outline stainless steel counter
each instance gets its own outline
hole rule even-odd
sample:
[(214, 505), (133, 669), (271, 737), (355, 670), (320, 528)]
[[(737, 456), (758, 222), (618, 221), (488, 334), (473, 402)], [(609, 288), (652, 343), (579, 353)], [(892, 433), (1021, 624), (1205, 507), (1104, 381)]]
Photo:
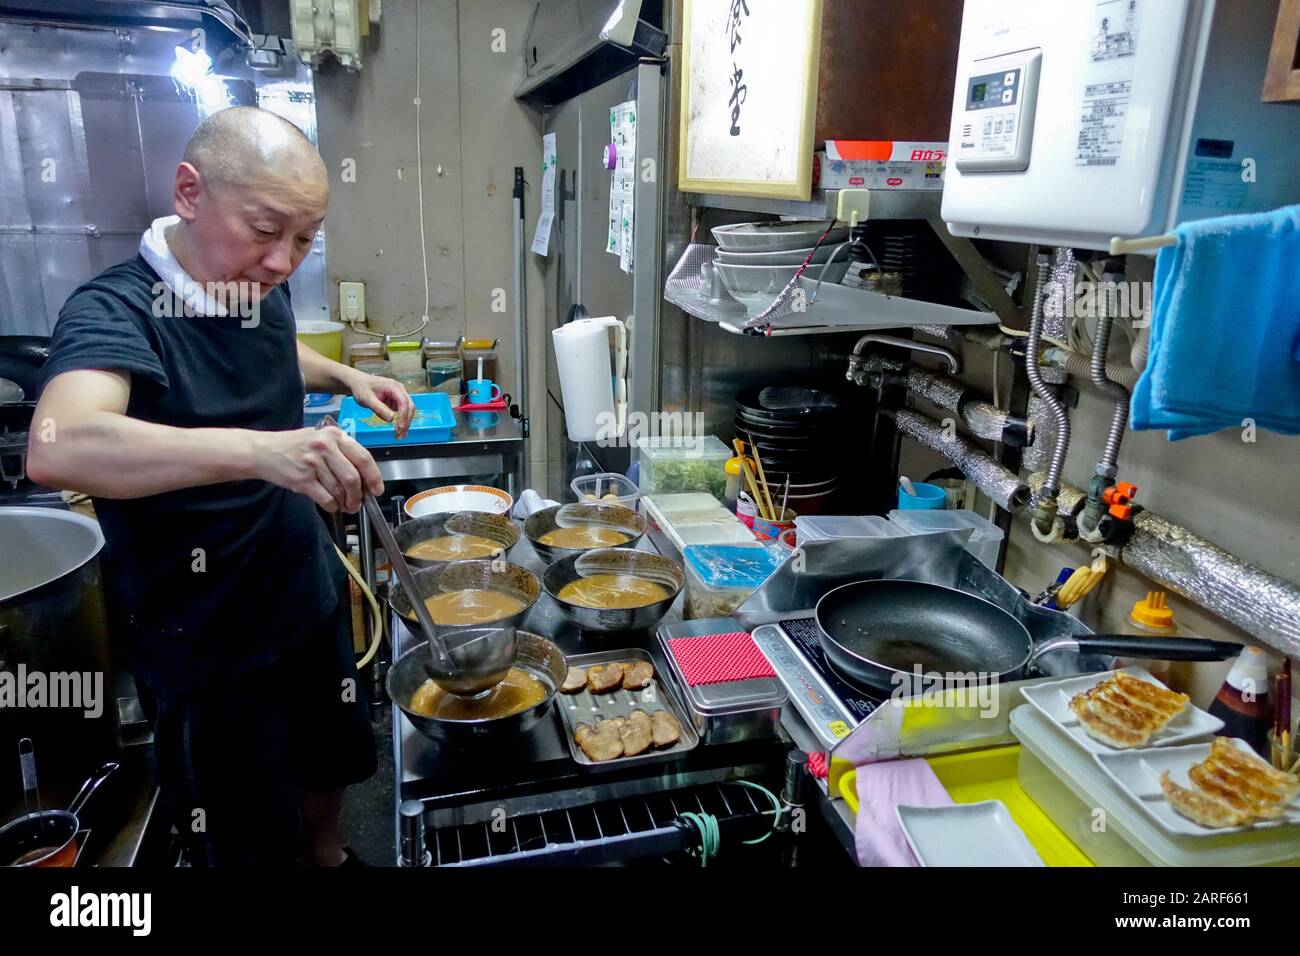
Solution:
[[(512, 741), (488, 750), (459, 750), (441, 746), (419, 734), (393, 704), (397, 846), (401, 847), (400, 808), (404, 800), (423, 803), (425, 826), (431, 830), (472, 826), (486, 827), (497, 817), (558, 813), (622, 798), (644, 797), (733, 780), (779, 778), (789, 741), (785, 736), (714, 746), (702, 745), (674, 760), (619, 769), (586, 770), (572, 759), (561, 723), (553, 707), (540, 725)], [(597, 645), (563, 617), (554, 601), (544, 593), (525, 619), (523, 628), (553, 640), (564, 652), (573, 654), (614, 647), (639, 647), (651, 653), (658, 673), (668, 673), (653, 632), (631, 632)], [(541, 575), (546, 569), (525, 538), (508, 554), (509, 559)], [(664, 622), (680, 620), (680, 597)], [(638, 547), (651, 552), (658, 550), (645, 538)], [(398, 656), (407, 645), (393, 649)]]

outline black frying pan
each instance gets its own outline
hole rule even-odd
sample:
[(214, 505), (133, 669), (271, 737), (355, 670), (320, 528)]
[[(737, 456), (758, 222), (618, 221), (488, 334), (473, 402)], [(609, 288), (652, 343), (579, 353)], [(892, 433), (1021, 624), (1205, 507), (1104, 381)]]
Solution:
[(990, 602), (960, 590), (922, 582), (898, 580), (874, 580), (847, 584), (827, 592), (816, 605), (816, 617), (823, 649), (831, 665), (848, 680), (869, 692), (891, 693), (919, 664), (923, 672), (945, 675), (944, 684), (954, 686), (967, 682), (949, 675), (975, 673), (988, 680), (1009, 681), (1024, 677), (1031, 662), (1047, 653), (1064, 650), (1149, 659), (1205, 661), (1225, 660), (1241, 652), (1241, 644), (1192, 638), (1164, 638), (1122, 635), (1091, 635), (1045, 641), (1037, 646), (1020, 620)]

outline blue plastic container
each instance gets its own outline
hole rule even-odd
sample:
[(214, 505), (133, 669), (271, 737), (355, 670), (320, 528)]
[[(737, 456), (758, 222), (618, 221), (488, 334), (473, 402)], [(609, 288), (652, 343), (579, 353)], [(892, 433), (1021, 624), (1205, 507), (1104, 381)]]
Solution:
[(945, 508), (947, 495), (944, 488), (924, 482), (912, 482), (916, 495), (909, 495), (900, 485), (898, 495), (898, 510), (940, 510)]
[(339, 415), (340, 426), (353, 429), (356, 441), (366, 447), (378, 447), (402, 444), (430, 444), (450, 441), (456, 423), (448, 394), (439, 392), (416, 393), (411, 397), (416, 407), (415, 417), (407, 434), (400, 442), (395, 438), (393, 425), (382, 421), (370, 410), (361, 406), (352, 397), (344, 398)]

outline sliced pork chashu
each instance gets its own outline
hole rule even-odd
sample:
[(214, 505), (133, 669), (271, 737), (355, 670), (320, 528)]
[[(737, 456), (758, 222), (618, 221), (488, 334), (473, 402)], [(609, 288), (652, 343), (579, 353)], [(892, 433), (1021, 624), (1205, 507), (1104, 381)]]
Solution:
[(587, 680), (588, 686), (593, 693), (606, 693), (621, 686), (624, 672), (618, 665), (594, 665), (587, 670)]
[(662, 709), (651, 714), (652, 733), (654, 746), (658, 748), (668, 747), (678, 742), (681, 735), (681, 729), (679, 723), (673, 715)]
[(613, 721), (601, 720), (594, 727), (585, 723), (579, 723), (575, 729), (575, 740), (589, 759), (597, 762), (610, 760), (622, 756), (624, 752), (623, 743), (618, 727)]
[(650, 716), (643, 711), (637, 709), (627, 715), (626, 722), (619, 728), (623, 749), (623, 755), (628, 757), (635, 756), (649, 749), (653, 741), (653, 724)]
[(622, 685), (626, 690), (640, 690), (647, 686), (654, 676), (654, 668), (648, 661), (635, 661), (627, 667), (623, 674)]

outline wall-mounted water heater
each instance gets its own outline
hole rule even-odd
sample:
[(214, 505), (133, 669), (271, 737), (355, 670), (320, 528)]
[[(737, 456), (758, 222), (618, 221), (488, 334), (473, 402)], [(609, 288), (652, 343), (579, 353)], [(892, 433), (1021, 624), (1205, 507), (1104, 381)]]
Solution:
[(1262, 103), (1260, 97), (1278, 6), (1268, 0), (965, 0), (942, 213), (954, 235), (1106, 250), (1112, 238), (1161, 234), (1182, 221), (1269, 209), (1300, 202), (1300, 103)]

